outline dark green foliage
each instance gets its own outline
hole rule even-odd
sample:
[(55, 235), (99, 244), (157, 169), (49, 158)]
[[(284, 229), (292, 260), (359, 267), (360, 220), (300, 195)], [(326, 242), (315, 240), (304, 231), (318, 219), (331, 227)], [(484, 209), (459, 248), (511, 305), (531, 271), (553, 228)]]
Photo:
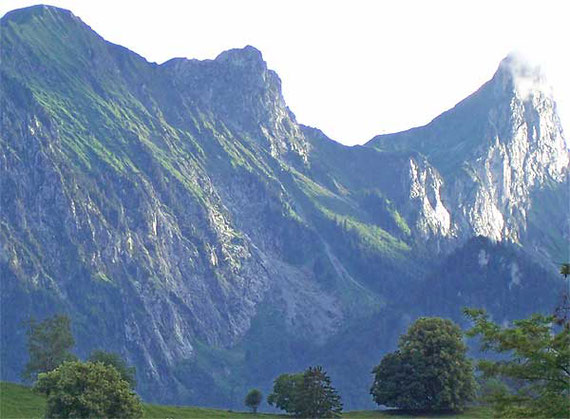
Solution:
[(510, 327), (502, 327), (491, 321), (483, 310), (466, 309), (465, 313), (475, 324), (468, 332), (468, 336), (480, 337), (482, 350), (508, 354), (508, 358), (499, 361), (483, 360), (478, 363), (478, 367), (486, 378), (496, 377), (517, 382), (517, 391), (508, 391), (503, 387), (489, 396), (497, 416), (510, 417), (568, 417), (570, 410), (570, 328), (567, 322), (561, 326), (555, 326), (555, 317), (536, 314), (527, 319), (514, 321)]
[(135, 418), (143, 416), (142, 405), (137, 395), (131, 390), (127, 381), (123, 380), (117, 370), (100, 362), (85, 362), (72, 361), (64, 363), (56, 369), (47, 373), (41, 373), (34, 388), (36, 391), (47, 395), (46, 417), (55, 418), (86, 418), (90, 417), (109, 418)]
[(248, 392), (244, 401), (244, 404), (248, 407), (255, 413), (257, 413), (257, 409), (261, 403), (263, 397), (261, 391), (257, 389), (253, 389)]
[(295, 374), (282, 374), (274, 381), (273, 392), (268, 396), (267, 400), (268, 404), (290, 413), (298, 413), (298, 395), (303, 384), (303, 374), (299, 373)]
[(417, 410), (463, 410), (468, 402), (473, 399), (476, 387), (471, 362), (465, 357), (467, 348), (462, 339), (462, 333), (459, 327), (450, 320), (438, 318), (420, 318), (409, 328), (407, 333), (400, 337), (399, 348), (396, 352), (387, 354), (373, 371), (375, 378), (370, 392), (377, 404), (404, 409)]
[(378, 366), (374, 368), (375, 380), (371, 392), (376, 403), (381, 404), (408, 409), (420, 409), (424, 408), (423, 393), (424, 395), (424, 384), (419, 378), (421, 363), (417, 354), (404, 355), (399, 351), (387, 354)]
[(125, 360), (121, 358), (119, 354), (104, 351), (100, 350), (95, 350), (89, 355), (88, 361), (93, 362), (100, 362), (106, 365), (114, 367), (120, 374), (122, 379), (128, 382), (131, 388), (134, 389), (136, 386), (136, 371), (135, 367), (130, 367), (126, 364)]
[(342, 409), (341, 399), (332, 385), (330, 379), (321, 366), (310, 367), (303, 373), (303, 383), (299, 396), (299, 410), (300, 416), (313, 418), (330, 417), (340, 416)]
[(564, 276), (566, 279), (570, 274), (570, 263), (562, 263), (560, 267), (560, 274)]
[[(562, 281), (559, 277), (536, 262), (520, 247), (507, 242), (495, 242), (483, 237), (474, 237), (438, 262), (439, 266), (429, 275), (419, 290), (417, 304), (421, 304), (424, 314), (450, 318), (461, 321), (460, 307), (479, 307), (488, 309), (497, 321), (528, 316), (532, 312), (530, 308), (547, 312), (555, 304)], [(512, 279), (517, 277), (518, 283)], [(427, 294), (431, 298), (424, 298)]]
[(310, 367), (301, 374), (284, 374), (280, 376), (275, 380), (273, 392), (268, 398), (268, 403), (297, 416), (311, 418), (333, 417), (340, 416), (342, 409), (341, 399), (332, 385), (330, 379), (321, 366)]
[(71, 332), (70, 325), (70, 319), (65, 315), (56, 315), (38, 323), (34, 319), (30, 320), (28, 332), (27, 330), (29, 360), (22, 375), (24, 379), (33, 381), (38, 374), (53, 370), (66, 361), (75, 359), (75, 357), (70, 351), (74, 344), (74, 339)]

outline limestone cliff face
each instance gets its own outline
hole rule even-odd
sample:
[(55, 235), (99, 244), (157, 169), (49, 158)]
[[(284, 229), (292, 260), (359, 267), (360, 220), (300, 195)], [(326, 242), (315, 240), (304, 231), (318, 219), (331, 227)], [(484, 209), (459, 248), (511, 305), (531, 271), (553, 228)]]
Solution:
[[(493, 79), (473, 95), (425, 127), (375, 139), (366, 146), (344, 147), (315, 129), (299, 125), (283, 100), (280, 81), (254, 47), (226, 51), (213, 60), (174, 59), (158, 66), (121, 47), (106, 42), (70, 12), (41, 5), (8, 13), (0, 22), (0, 256), (2, 379), (15, 380), (25, 360), (25, 333), (21, 320), (66, 311), (72, 318), (79, 356), (97, 348), (117, 351), (138, 369), (139, 390), (145, 398), (162, 402), (241, 406), (243, 393), (248, 387), (269, 386), (276, 375), (327, 359), (346, 390), (342, 395), (352, 409), (367, 405), (357, 393), (370, 367), (359, 359), (376, 362), (378, 353), (387, 349), (408, 320), (445, 301), (452, 306), (459, 302), (452, 277), (430, 297), (426, 279), (476, 235), (519, 244), (544, 265), (568, 249), (568, 150), (553, 101), (537, 75), (506, 60)], [(517, 299), (536, 293), (536, 288), (519, 287), (536, 268), (518, 261), (522, 254), (506, 250), (492, 273), (509, 277)], [(485, 261), (491, 245), (473, 246)], [(345, 345), (356, 340), (369, 343), (361, 348)], [(553, 297), (546, 289), (540, 300), (547, 304)], [(494, 296), (491, 280), (487, 295)]]
[[(418, 179), (416, 165), (411, 162), (410, 178), (413, 190), (426, 189), (418, 195), (428, 198), (428, 192), (440, 198), (437, 205), (434, 197), (431, 206), (422, 201), (418, 228), (428, 234), (464, 239), (477, 234), (498, 241), (505, 240), (516, 242), (523, 240), (528, 224), (527, 214), (533, 203), (533, 193), (543, 188), (563, 184), (569, 176), (569, 147), (556, 111), (556, 105), (543, 74), (514, 56), (509, 56), (502, 62), (493, 78), (474, 94), (424, 127), (401, 133), (377, 137), (368, 144), (383, 150), (414, 150), (425, 155), (434, 168), (422, 171), (425, 181)], [(428, 186), (427, 179), (434, 170), (438, 171), (439, 181)], [(444, 229), (433, 229), (435, 224), (448, 226)]]
[(447, 237), (452, 235), (450, 213), (443, 203), (442, 198), (442, 187), (444, 182), (438, 171), (428, 163), (426, 159), (421, 157), (411, 157), (409, 160), (409, 170), (407, 174), (405, 185), (405, 190), (408, 194), (409, 203), (408, 205), (408, 211), (416, 216), (414, 226), (419, 235), (425, 239), (432, 237)]

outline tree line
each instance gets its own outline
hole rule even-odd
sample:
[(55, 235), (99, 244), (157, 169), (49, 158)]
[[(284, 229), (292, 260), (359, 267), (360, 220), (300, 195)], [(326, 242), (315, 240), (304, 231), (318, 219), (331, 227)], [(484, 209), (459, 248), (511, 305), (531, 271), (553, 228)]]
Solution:
[[(465, 333), (451, 320), (434, 317), (422, 317), (416, 320), (400, 338), (397, 350), (384, 356), (372, 370), (373, 380), (369, 394), (378, 405), (414, 412), (444, 411), (460, 412), (477, 399), (492, 406), (495, 415), (501, 417), (570, 417), (570, 299), (566, 291), (553, 314), (549, 316), (535, 314), (527, 319), (517, 320), (507, 327), (494, 323), (483, 309), (464, 309), (464, 314), (472, 321), (472, 327)], [(71, 353), (74, 344), (69, 317), (57, 315), (41, 322), (31, 321), (28, 330), (29, 360), (22, 375), (26, 380), (35, 381), (34, 389), (47, 396), (46, 417), (142, 417), (142, 404), (134, 389), (136, 385), (135, 372), (119, 355), (99, 350), (93, 351), (84, 363)], [(268, 404), (297, 417), (316, 418), (341, 416), (343, 404), (323, 366), (310, 366), (304, 372), (283, 374), (275, 379), (272, 392), (267, 397)], [(503, 355), (500, 360), (486, 359), (478, 361), (476, 365), (468, 357), (464, 336), (479, 339), (482, 351)], [(244, 404), (255, 413), (263, 400), (262, 392), (253, 388), (245, 397)], [(570, 273), (570, 265), (563, 264), (560, 272), (566, 278)]]
[[(412, 412), (461, 412), (472, 402), (490, 404), (496, 417), (570, 418), (570, 296), (566, 287), (552, 315), (533, 314), (530, 318), (513, 321), (509, 326), (497, 325), (484, 310), (464, 308), (463, 313), (472, 322), (472, 327), (464, 333), (459, 326), (450, 320), (436, 317), (422, 317), (416, 320), (400, 338), (397, 350), (384, 356), (372, 370), (373, 378), (370, 394), (378, 405)], [(303, 373), (281, 375), (274, 382), (273, 391), (267, 398), (268, 403), (299, 417), (336, 417), (342, 413), (342, 402), (322, 367), (311, 367)], [(494, 359), (482, 359), (475, 363), (467, 357), (467, 347), (463, 340), (463, 336), (479, 339), (482, 352), (494, 352)], [(564, 262), (559, 270), (566, 280), (570, 274), (570, 264)]]

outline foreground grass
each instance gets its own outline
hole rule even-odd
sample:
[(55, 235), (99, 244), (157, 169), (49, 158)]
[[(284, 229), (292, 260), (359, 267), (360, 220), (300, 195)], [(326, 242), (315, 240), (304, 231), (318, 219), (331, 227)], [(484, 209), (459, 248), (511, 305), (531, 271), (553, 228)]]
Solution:
[(492, 410), (487, 407), (472, 407), (461, 413), (437, 412), (428, 412), (424, 413), (403, 411), (399, 410), (369, 411), (352, 411), (343, 413), (343, 417), (350, 418), (390, 418), (394, 419), (403, 418), (415, 418), (419, 419), (424, 418), (441, 418), (450, 419), (469, 418), (478, 419), (491, 418), (493, 417)]
[[(45, 397), (32, 392), (30, 388), (16, 384), (4, 382), (0, 382), (0, 419), (33, 418), (43, 418), (45, 406)], [(215, 418), (270, 418), (288, 417), (284, 415), (262, 414), (253, 415), (249, 413), (204, 408), (168, 406), (144, 404), (144, 418), (190, 419)], [(452, 419), (457, 418), (491, 418), (492, 414), (489, 408), (478, 407), (469, 409), (462, 414), (434, 413), (422, 415), (399, 411), (353, 411), (344, 413), (342, 417), (351, 418), (405, 418), (409, 417), (422, 418), (436, 417)]]
[(234, 412), (232, 411), (192, 407), (182, 407), (144, 404), (144, 418), (170, 418), (174, 419), (207, 418), (257, 418), (270, 417), (275, 419), (280, 417), (276, 415), (259, 413), (255, 415), (244, 412)]
[[(14, 419), (24, 418), (28, 419), (43, 418), (45, 409), (45, 397), (35, 393), (28, 387), (12, 383), (4, 382), (0, 382), (0, 419)], [(159, 405), (143, 404), (144, 418), (170, 418), (174, 419), (197, 418), (260, 418), (267, 417), (278, 418), (278, 415), (262, 414), (253, 415), (245, 412), (233, 412), (224, 410), (190, 407), (164, 406)]]
[(43, 418), (45, 407), (45, 398), (34, 393), (27, 387), (11, 383), (4, 382), (0, 382), (0, 418)]

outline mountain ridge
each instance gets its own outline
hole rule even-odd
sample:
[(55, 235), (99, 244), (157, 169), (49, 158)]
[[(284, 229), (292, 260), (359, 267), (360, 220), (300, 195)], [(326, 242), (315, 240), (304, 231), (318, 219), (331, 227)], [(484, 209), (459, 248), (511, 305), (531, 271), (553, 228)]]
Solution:
[[(373, 144), (351, 147), (334, 142), (316, 129), (299, 125), (283, 99), (277, 74), (268, 69), (259, 51), (251, 47), (223, 52), (214, 60), (173, 59), (158, 66), (122, 47), (108, 43), (77, 19), (60, 31), (49, 24), (55, 8), (42, 8), (1, 18), (2, 136), (0, 140), (0, 272), (2, 292), (2, 378), (15, 379), (24, 361), (25, 335), (19, 321), (63, 310), (72, 317), (80, 356), (99, 346), (119, 352), (139, 369), (139, 390), (147, 400), (237, 406), (247, 385), (267, 388), (278, 373), (299, 369), (325, 358), (350, 407), (370, 405), (360, 394), (371, 366), (354, 359), (370, 361), (388, 349), (410, 321), (430, 308), (422, 302), (424, 286), (434, 272), (457, 271), (440, 266), (460, 259), (451, 257), (482, 234), (508, 248), (520, 245), (522, 253), (506, 251), (494, 267), (500, 285), (511, 282), (509, 267), (525, 255), (551, 270), (520, 263), (519, 283), (524, 285), (533, 272), (555, 277), (552, 261), (563, 250), (568, 229), (559, 232), (559, 222), (568, 224), (567, 191), (568, 165), (559, 167), (547, 155), (563, 135), (549, 102), (530, 102), (495, 116), (505, 127), (504, 140), (536, 145), (540, 157), (533, 173), (518, 164), (523, 181), (507, 188), (495, 188), (498, 168), (510, 167), (511, 155), (484, 136), (487, 125), (466, 137), (465, 153), (452, 162), (451, 169), (490, 155), (494, 165), (472, 166), (482, 181), (474, 181), (464, 169), (454, 172), (416, 144), (423, 139), (413, 139), (401, 149), (384, 149)], [(328, 344), (345, 340), (369, 342), (352, 361), (349, 352), (328, 351)], [(517, 120), (545, 135), (511, 135), (512, 122)], [(486, 227), (502, 217), (519, 236)], [(459, 121), (452, 121), (441, 129), (453, 140)], [(535, 288), (521, 286), (521, 297), (531, 302)], [(481, 103), (485, 125), (489, 110), (503, 105)], [(555, 298), (550, 290), (542, 290), (544, 307)], [(525, 175), (541, 176), (546, 180), (534, 187)], [(448, 290), (429, 297), (436, 308)], [(510, 195), (526, 197), (500, 206)], [(542, 202), (549, 202), (549, 217), (543, 216)], [(521, 147), (522, 161), (534, 151)], [(548, 162), (559, 177), (548, 175)]]

